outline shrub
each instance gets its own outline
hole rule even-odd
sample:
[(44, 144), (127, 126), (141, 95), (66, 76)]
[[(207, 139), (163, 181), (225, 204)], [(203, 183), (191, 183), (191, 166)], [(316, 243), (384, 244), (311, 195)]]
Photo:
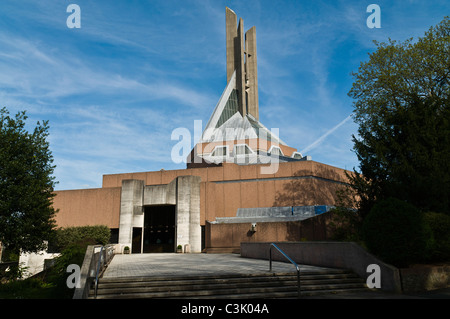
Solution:
[(450, 261), (450, 216), (442, 213), (428, 212), (424, 214), (425, 221), (429, 226), (431, 230), (433, 238), (430, 254), (430, 261), (435, 262)]
[(55, 259), (52, 267), (44, 271), (35, 277), (27, 279), (23, 281), (13, 280), (6, 284), (0, 285), (0, 298), (72, 298), (74, 290), (68, 288), (66, 282), (67, 278), (70, 274), (66, 271), (69, 264), (75, 264), (81, 267), (85, 256), (87, 245), (93, 245), (100, 244), (104, 245), (108, 243), (110, 236), (110, 230), (105, 226), (87, 226), (83, 227), (71, 227), (58, 229), (51, 243), (53, 251), (61, 252), (61, 255)]
[(56, 230), (55, 237), (52, 242), (52, 250), (61, 251), (75, 244), (81, 244), (85, 243), (106, 245), (109, 241), (110, 237), (110, 229), (106, 226), (99, 225), (97, 226), (88, 226), (74, 227), (60, 228)]
[(337, 207), (330, 210), (331, 216), (331, 220), (329, 221), (328, 228), (331, 234), (331, 239), (338, 241), (350, 241), (359, 242), (360, 240), (361, 217), (357, 210), (341, 207)]
[(29, 278), (25, 280), (15, 280), (4, 284), (0, 284), (0, 299), (46, 299), (54, 297), (53, 290), (54, 289), (53, 285), (45, 282), (39, 278)]
[(412, 205), (395, 198), (390, 198), (376, 203), (364, 220), (362, 230), (365, 243), (370, 252), (377, 256), (384, 261), (398, 267), (405, 267), (412, 263), (423, 261), (427, 256), (431, 242), (431, 231), (424, 221), (423, 214), (416, 208)]
[(68, 266), (71, 264), (75, 264), (81, 267), (85, 256), (87, 245), (92, 243), (86, 242), (78, 244), (74, 244), (64, 249), (59, 257), (55, 258), (55, 262), (53, 266), (49, 270), (45, 277), (45, 282), (51, 283), (54, 287), (55, 295), (58, 298), (73, 298), (74, 290), (68, 288), (66, 282), (67, 278), (70, 274), (66, 271)]

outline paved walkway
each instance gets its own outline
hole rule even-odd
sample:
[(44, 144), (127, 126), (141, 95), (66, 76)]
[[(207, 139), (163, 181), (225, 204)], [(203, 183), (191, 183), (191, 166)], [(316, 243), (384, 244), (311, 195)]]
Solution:
[[(269, 272), (269, 261), (242, 257), (237, 254), (186, 254), (157, 253), (153, 254), (133, 254), (123, 255), (119, 254), (115, 255), (102, 277), (126, 277), (130, 276), (134, 277), (153, 276), (190, 276), (201, 275), (224, 274), (245, 274)], [(295, 272), (295, 267), (289, 263), (279, 262), (273, 261), (271, 269), (275, 272)], [(316, 269), (325, 269), (325, 268), (301, 265), (301, 271)]]
[[(168, 253), (160, 254), (143, 254), (115, 255), (103, 275), (104, 278), (111, 277), (133, 277), (156, 276), (187, 276), (221, 274), (239, 274), (260, 273), (269, 272), (269, 261), (242, 257), (237, 254), (172, 254)], [(406, 295), (407, 294), (397, 294), (387, 293), (376, 290), (369, 290), (365, 292), (347, 293), (303, 297), (307, 299), (415, 299), (450, 299), (450, 288), (440, 290)], [(291, 263), (278, 262), (274, 261), (271, 268), (275, 272), (296, 272), (294, 267)], [(302, 271), (323, 269), (327, 268), (305, 265), (300, 265)]]

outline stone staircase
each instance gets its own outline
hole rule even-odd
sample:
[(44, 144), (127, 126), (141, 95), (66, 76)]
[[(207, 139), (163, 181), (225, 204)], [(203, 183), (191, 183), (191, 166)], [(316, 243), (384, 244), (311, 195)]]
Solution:
[[(289, 298), (297, 298), (297, 273), (263, 273), (250, 275), (236, 274), (231, 274), (188, 277), (133, 277), (111, 278), (100, 278), (97, 293), (97, 299), (128, 299), (157, 298), (224, 299)], [(365, 283), (361, 278), (349, 271), (345, 270), (332, 269), (328, 270), (307, 271), (301, 273), (301, 282), (302, 296), (336, 293), (363, 290), (367, 290)], [(89, 299), (95, 299), (93, 287), (89, 295)]]

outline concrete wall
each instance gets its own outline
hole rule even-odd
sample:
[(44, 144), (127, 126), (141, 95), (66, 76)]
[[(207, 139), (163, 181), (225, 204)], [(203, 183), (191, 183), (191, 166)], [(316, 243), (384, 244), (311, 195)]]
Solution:
[[(192, 190), (189, 204), (199, 208), (199, 215), (195, 214), (190, 216), (199, 216), (199, 221), (191, 219), (182, 223), (190, 224), (190, 232), (197, 234), (200, 225), (206, 225), (208, 221), (214, 221), (218, 217), (235, 217), (239, 208), (316, 205), (334, 205), (336, 201), (336, 192), (346, 181), (345, 170), (312, 161), (280, 163), (276, 172), (267, 175), (261, 170), (270, 165), (240, 165), (225, 163), (219, 167), (210, 167), (174, 170), (106, 175), (103, 176), (103, 189), (93, 189), (57, 191), (53, 206), (60, 210), (56, 217), (56, 222), (59, 227), (94, 225), (102, 224), (112, 228), (120, 228), (119, 223), (128, 227), (143, 227), (142, 205), (175, 204), (178, 197), (184, 195), (176, 189), (177, 178), (184, 176), (194, 177), (196, 186)], [(121, 185), (128, 180), (139, 180), (138, 194)], [(124, 242), (130, 240), (132, 229), (126, 234), (122, 232), (121, 236)], [(188, 208), (180, 206), (180, 218)], [(190, 187), (190, 182), (186, 182), (186, 188)], [(124, 213), (120, 221), (121, 208)], [(121, 199), (122, 193), (127, 195)]]
[[(300, 264), (312, 265), (326, 267), (350, 269), (361, 277), (365, 279), (371, 274), (367, 272), (368, 265), (375, 264), (380, 265), (381, 275), (381, 289), (386, 291), (401, 292), (401, 283), (399, 270), (392, 266), (384, 263), (366, 251), (357, 244), (350, 242), (276, 242), (277, 246), (296, 262)], [(241, 255), (248, 258), (269, 259), (269, 252), (270, 242), (249, 243), (243, 242), (241, 245)], [(285, 261), (284, 257), (277, 252), (272, 251), (273, 260)]]
[(235, 217), (238, 208), (266, 207), (279, 206), (325, 205), (334, 205), (336, 201), (336, 191), (347, 181), (344, 170), (327, 165), (311, 161), (279, 163), (278, 171), (273, 174), (262, 174), (261, 169), (269, 165), (240, 165), (225, 163), (220, 167), (208, 167), (177, 170), (107, 175), (103, 175), (103, 188), (120, 187), (123, 179), (134, 179), (143, 180), (145, 185), (153, 186), (160, 185), (167, 185), (179, 176), (191, 175), (200, 177), (201, 181), (200, 188), (200, 207), (201, 225), (205, 225), (207, 221), (214, 221), (216, 217)]
[(143, 207), (154, 205), (176, 205), (176, 241), (175, 246), (180, 245), (184, 246), (189, 245), (191, 252), (201, 252), (200, 200), (200, 177), (196, 176), (178, 176), (173, 181), (166, 185), (143, 186), (145, 181), (132, 179), (122, 180), (121, 204), (119, 232), (119, 244), (123, 246), (128, 246), (132, 249), (132, 243), (133, 227), (144, 227), (144, 220)]
[(334, 205), (336, 202), (336, 192), (342, 185), (324, 180), (307, 177), (302, 177), (297, 179), (267, 179), (241, 180), (222, 182), (215, 182), (206, 183), (205, 187), (204, 202), (204, 215), (205, 221), (213, 221), (218, 217), (232, 217), (236, 216), (237, 210), (241, 208), (271, 207), (303, 206), (322, 205)]
[[(201, 203), (201, 224), (204, 225), (206, 220), (214, 221), (216, 217), (234, 217), (238, 208), (282, 206), (291, 206), (325, 204), (333, 205), (335, 201), (335, 191), (339, 186), (339, 182), (346, 182), (344, 170), (312, 161), (279, 163), (278, 171), (274, 174), (261, 174), (261, 168), (268, 165), (248, 165), (244, 166), (226, 163), (221, 167), (188, 169), (107, 175), (103, 175), (103, 188), (97, 189), (68, 190), (55, 192), (54, 207), (61, 210), (56, 217), (57, 224), (62, 227), (104, 224), (111, 228), (119, 228), (120, 199), (123, 180), (132, 179), (144, 181), (144, 185), (153, 186), (170, 184), (176, 177), (189, 175), (200, 177), (201, 181), (200, 191)], [(170, 194), (171, 198), (166, 200), (173, 203), (174, 194)], [(153, 198), (158, 196), (155, 194), (147, 198)], [(156, 188), (151, 190), (157, 192)], [(165, 188), (161, 186), (160, 190)]]
[(181, 245), (185, 248), (185, 245), (190, 245), (190, 252), (201, 252), (201, 237), (200, 214), (200, 178), (196, 176), (183, 176), (177, 178), (177, 194), (176, 217), (176, 245)]
[(144, 206), (155, 205), (176, 205), (176, 201), (177, 196), (176, 191), (177, 180), (175, 178), (170, 184), (164, 185), (144, 186), (143, 203)]
[(277, 172), (273, 174), (263, 174), (261, 170), (269, 165), (260, 164), (250, 165), (238, 165), (231, 163), (224, 163), (219, 167), (210, 167), (186, 169), (174, 170), (166, 170), (147, 172), (103, 175), (103, 188), (121, 187), (123, 179), (134, 179), (143, 180), (146, 185), (160, 185), (169, 183), (179, 176), (184, 176), (191, 175), (200, 177), (202, 182), (214, 182), (240, 180), (295, 177), (300, 177), (313, 176), (332, 181), (346, 182), (345, 170), (324, 164), (312, 161), (297, 161), (295, 162), (288, 162), (280, 163)]
[(36, 253), (22, 253), (19, 257), (19, 266), (26, 268), (23, 275), (23, 279), (25, 279), (43, 271), (46, 258), (47, 259), (53, 259), (59, 256), (59, 253), (48, 253), (45, 251), (41, 251)]
[(329, 240), (332, 234), (327, 226), (333, 216), (329, 213), (325, 213), (302, 221), (270, 222), (264, 222), (256, 223), (256, 231), (251, 232), (252, 223), (218, 223), (216, 224), (206, 223), (206, 249), (213, 251), (218, 248), (227, 248), (232, 251), (238, 251), (241, 246), (241, 243), (246, 242), (252, 243), (257, 242), (272, 242), (295, 241), (302, 241), (306, 240), (310, 241)]
[(139, 180), (123, 180), (122, 185), (121, 198), (119, 232), (119, 243), (131, 247), (132, 243), (133, 227), (143, 227), (143, 206), (144, 182)]

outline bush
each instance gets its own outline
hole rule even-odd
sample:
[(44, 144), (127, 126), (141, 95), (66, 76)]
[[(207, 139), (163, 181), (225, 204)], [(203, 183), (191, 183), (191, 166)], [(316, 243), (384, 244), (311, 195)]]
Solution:
[(361, 217), (359, 213), (355, 210), (342, 207), (337, 207), (330, 210), (331, 215), (331, 219), (328, 226), (328, 230), (330, 231), (332, 240), (341, 241), (350, 241), (359, 242), (360, 240)]
[(56, 251), (61, 251), (75, 244), (85, 244), (83, 243), (105, 245), (109, 242), (110, 236), (110, 229), (106, 226), (99, 225), (97, 226), (88, 226), (74, 227), (60, 228), (56, 230), (55, 238), (52, 241), (51, 246), (51, 250)]
[(46, 299), (54, 297), (54, 289), (53, 285), (45, 282), (39, 278), (31, 278), (24, 280), (15, 280), (4, 284), (0, 284), (0, 299)]
[(50, 249), (62, 253), (59, 257), (55, 258), (53, 266), (34, 277), (24, 280), (12, 280), (5, 284), (0, 284), (0, 298), (11, 298), (15, 299), (30, 298), (66, 298), (71, 299), (75, 291), (68, 288), (66, 283), (67, 277), (71, 274), (66, 271), (69, 264), (75, 264), (81, 267), (85, 256), (86, 250), (88, 245), (95, 245), (99, 244), (104, 245), (108, 243), (110, 236), (110, 230), (105, 226), (86, 226), (84, 227), (75, 227), (61, 228), (57, 230), (55, 236), (52, 240)]
[(430, 251), (430, 262), (437, 262), (450, 261), (450, 216), (442, 213), (428, 212), (424, 214), (425, 221), (430, 228), (432, 233), (433, 239), (432, 245)]
[(6, 298), (11, 299), (27, 299), (31, 298), (36, 299), (71, 299), (74, 293), (74, 289), (68, 289), (66, 282), (67, 278), (70, 274), (66, 272), (67, 266), (71, 264), (76, 264), (81, 267), (86, 251), (86, 244), (75, 244), (65, 249), (64, 249), (59, 257), (55, 258), (55, 262), (53, 266), (37, 275), (24, 280), (11, 280), (6, 283), (0, 284), (0, 299)]
[(48, 271), (44, 278), (45, 282), (51, 283), (54, 287), (55, 297), (60, 298), (66, 298), (71, 299), (74, 293), (74, 289), (68, 288), (66, 283), (67, 277), (71, 274), (66, 271), (68, 266), (72, 264), (79, 265), (81, 269), (81, 267), (85, 256), (87, 244), (92, 244), (87, 242), (80, 244), (74, 244), (64, 249), (59, 257), (55, 258), (55, 262), (53, 266)]
[(405, 267), (410, 264), (420, 262), (426, 259), (428, 255), (432, 237), (430, 229), (424, 221), (423, 215), (417, 208), (412, 205), (395, 198), (389, 198), (375, 204), (363, 222), (363, 238), (369, 251), (387, 263), (391, 264), (398, 267)]

